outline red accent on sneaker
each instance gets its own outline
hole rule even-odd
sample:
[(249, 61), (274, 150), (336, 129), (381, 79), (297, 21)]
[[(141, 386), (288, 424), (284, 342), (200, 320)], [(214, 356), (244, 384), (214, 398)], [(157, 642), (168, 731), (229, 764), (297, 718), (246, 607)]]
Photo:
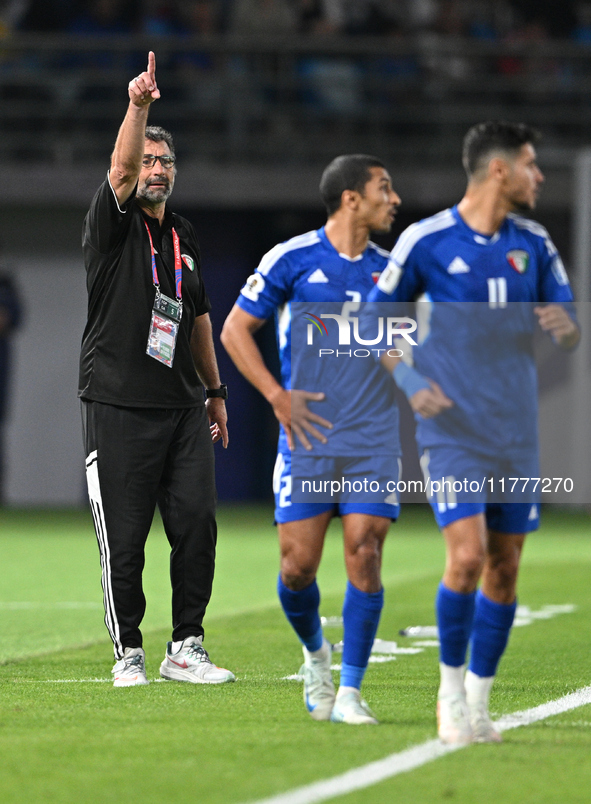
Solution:
[(184, 658), (182, 664), (178, 662), (177, 662), (169, 656), (168, 655), (168, 660), (170, 661), (179, 667), (183, 669), (185, 669), (189, 667), (189, 665), (187, 664), (185, 659)]

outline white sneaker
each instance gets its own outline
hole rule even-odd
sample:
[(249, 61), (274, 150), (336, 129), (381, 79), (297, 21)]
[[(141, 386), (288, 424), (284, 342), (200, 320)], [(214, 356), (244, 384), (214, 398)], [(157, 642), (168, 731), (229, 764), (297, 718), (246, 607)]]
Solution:
[(438, 699), (437, 706), (438, 735), (442, 743), (453, 745), (468, 745), (472, 740), (472, 730), (470, 722), (470, 714), (466, 700), (465, 695), (461, 693), (455, 693)]
[(160, 676), (169, 680), (183, 681), (198, 684), (217, 684), (235, 681), (235, 676), (231, 671), (218, 667), (212, 663), (207, 652), (202, 645), (202, 636), (198, 637), (188, 637), (181, 643), (177, 650), (172, 649), (180, 643), (168, 642), (165, 657), (160, 667)]
[(145, 670), (145, 654), (143, 648), (125, 648), (123, 658), (115, 663), (112, 672), (114, 678), (113, 683), (113, 687), (126, 687), (138, 685), (145, 685), (149, 684)]
[(472, 730), (472, 741), (476, 743), (489, 743), (491, 742), (498, 743), (502, 742), (502, 736), (495, 728), (490, 718), (487, 707), (483, 702), (478, 704), (469, 704), (470, 721)]
[(479, 743), (502, 742), (501, 735), (495, 728), (489, 716), (488, 707), (489, 697), (495, 676), (481, 677), (468, 670), (465, 677), (466, 696), (469, 709), (471, 725), (473, 733), (473, 741)]
[(357, 725), (364, 724), (370, 724), (377, 725), (378, 721), (369, 707), (365, 700), (360, 697), (359, 691), (351, 691), (341, 696), (337, 697), (330, 717), (331, 721), (337, 723), (345, 723)]
[(299, 672), (304, 678), (303, 696), (306, 707), (311, 717), (316, 720), (329, 720), (334, 704), (336, 695), (331, 670), (332, 647), (328, 641), (324, 638), (325, 658), (313, 658), (304, 646), (303, 650), (305, 661)]

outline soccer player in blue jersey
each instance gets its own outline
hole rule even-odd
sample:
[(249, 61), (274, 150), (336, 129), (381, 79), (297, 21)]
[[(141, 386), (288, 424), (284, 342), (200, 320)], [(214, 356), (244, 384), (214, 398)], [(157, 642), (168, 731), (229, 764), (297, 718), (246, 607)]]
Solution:
[[(389, 255), (369, 240), (371, 232), (389, 232), (400, 200), (392, 188), (391, 179), (381, 160), (363, 155), (346, 155), (335, 158), (323, 173), (319, 189), (329, 216), (325, 226), (278, 245), (264, 256), (255, 274), (248, 279), (223, 327), (222, 342), (242, 374), (260, 391), (271, 405), (281, 426), (274, 480), (275, 512), (282, 559), (277, 591), (286, 616), (304, 647), (304, 701), (312, 719), (355, 724), (377, 724), (377, 720), (359, 693), (383, 605), (383, 591), (380, 574), (382, 547), (390, 522), (398, 516), (398, 505), (392, 499), (372, 504), (341, 500), (338, 504), (292, 501), (291, 449), (305, 450), (322, 465), (309, 471), (323, 473), (348, 452), (337, 436), (331, 440), (331, 423), (320, 414), (322, 400), (330, 398), (330, 390), (313, 392), (291, 388), (291, 306), (293, 302), (340, 302), (343, 317), (358, 309), (387, 264)], [(348, 582), (343, 608), (344, 646), (339, 690), (336, 695), (330, 670), (332, 648), (323, 634), (319, 614), (320, 597), (316, 577), (327, 529), (333, 515), (341, 515)], [(360, 472), (383, 481), (397, 477), (396, 444), (373, 443), (370, 436), (364, 448), (358, 448)], [(266, 366), (252, 335), (273, 315), (276, 319), (281, 365), (281, 384), (276, 380)], [(390, 431), (395, 418), (391, 379), (379, 370), (377, 396), (389, 397), (387, 413)]]
[[(463, 164), (468, 176), (467, 190), (458, 205), (408, 227), (401, 235), (369, 301), (407, 302), (420, 298), (428, 302), (430, 333), (413, 351), (414, 367), (385, 356), (382, 360), (408, 398), (417, 418), (417, 438), (425, 474), (443, 490), (430, 501), (446, 542), (447, 560), (435, 602), (440, 638), (441, 679), (438, 696), (438, 731), (443, 743), (496, 742), (501, 740), (488, 715), (488, 699), (497, 668), (507, 643), (516, 608), (516, 585), (520, 556), (526, 533), (538, 528), (539, 508), (537, 500), (522, 502), (477, 501), (440, 484), (444, 480), (507, 476), (538, 477), (536, 377), (531, 340), (538, 324), (562, 348), (573, 348), (580, 336), (572, 311), (572, 294), (562, 261), (546, 230), (537, 223), (516, 213), (533, 210), (544, 177), (536, 163), (536, 132), (522, 124), (487, 122), (472, 127), (464, 139)], [(476, 302), (468, 312), (469, 329), (449, 326), (449, 315), (460, 309), (456, 302)], [(495, 315), (511, 350), (492, 349)], [(532, 303), (516, 306), (515, 316), (507, 307), (513, 302)], [(470, 643), (470, 664), (465, 674), (465, 661)], [(478, 337), (482, 346), (473, 348)]]

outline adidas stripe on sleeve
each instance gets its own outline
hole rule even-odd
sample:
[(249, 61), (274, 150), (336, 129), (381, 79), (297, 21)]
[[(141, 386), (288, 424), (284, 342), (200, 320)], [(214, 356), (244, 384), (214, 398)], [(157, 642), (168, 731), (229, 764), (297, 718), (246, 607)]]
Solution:
[(278, 308), (291, 299), (292, 291), (292, 285), (294, 277), (289, 257), (290, 253), (307, 247), (319, 242), (318, 233), (312, 231), (277, 245), (264, 255), (255, 273), (250, 276), (241, 290), (237, 303), (244, 310), (254, 316), (265, 320), (272, 316)]

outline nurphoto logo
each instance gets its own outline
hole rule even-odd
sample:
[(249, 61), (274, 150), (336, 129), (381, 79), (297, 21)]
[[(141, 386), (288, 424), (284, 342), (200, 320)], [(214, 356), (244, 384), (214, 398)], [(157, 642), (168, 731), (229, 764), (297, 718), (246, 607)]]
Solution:
[(378, 329), (376, 338), (362, 338), (359, 331), (359, 317), (346, 317), (340, 314), (331, 314), (321, 313), (320, 317), (309, 313), (303, 313), (310, 322), (307, 329), (307, 345), (313, 345), (313, 338), (315, 326), (322, 335), (329, 333), (323, 319), (331, 319), (336, 321), (338, 326), (338, 345), (351, 345), (351, 329), (353, 333), (353, 338), (356, 343), (362, 345), (374, 345), (379, 343), (383, 340), (385, 331), (388, 346), (392, 346), (394, 337), (403, 337), (411, 346), (417, 346), (416, 341), (409, 336), (417, 330), (417, 322), (408, 317), (377, 317), (377, 323)]
[[(303, 316), (308, 321), (307, 332), (307, 346), (314, 345), (315, 331), (320, 332), (320, 336), (328, 336), (329, 332), (325, 320), (335, 320), (338, 327), (338, 346), (350, 346), (353, 338), (354, 343), (363, 346), (374, 346), (383, 342), (385, 337), (387, 347), (393, 346), (394, 338), (401, 337), (412, 346), (417, 346), (416, 342), (410, 335), (417, 330), (417, 322), (410, 317), (377, 317), (371, 323), (377, 322), (377, 336), (364, 338), (360, 335), (359, 317), (349, 317), (338, 314), (321, 313), (319, 316), (304, 311)], [(353, 352), (323, 348), (319, 350), (319, 357), (332, 355), (366, 357), (372, 352), (385, 353), (386, 348), (368, 350), (364, 349)], [(394, 356), (402, 356), (402, 349), (396, 349), (387, 351)], [(368, 331), (363, 333), (369, 335)]]

